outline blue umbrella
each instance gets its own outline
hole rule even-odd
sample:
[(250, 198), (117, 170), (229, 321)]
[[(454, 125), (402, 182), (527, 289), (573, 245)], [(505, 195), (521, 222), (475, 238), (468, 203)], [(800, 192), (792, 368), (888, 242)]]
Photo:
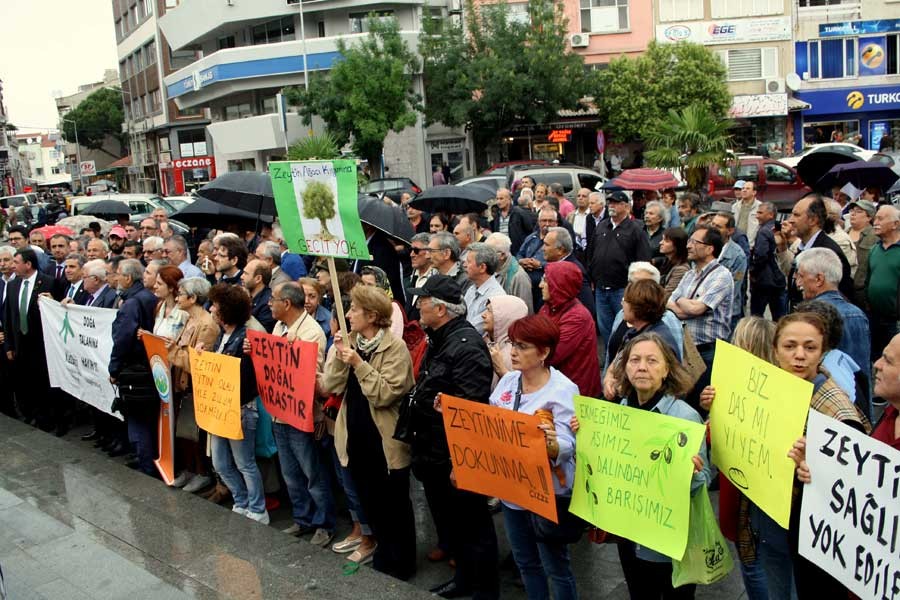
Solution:
[(825, 188), (841, 187), (847, 183), (852, 183), (857, 189), (864, 189), (868, 187), (875, 187), (883, 190), (891, 188), (900, 178), (891, 168), (883, 164), (859, 160), (853, 162), (834, 165), (818, 182), (816, 187)]

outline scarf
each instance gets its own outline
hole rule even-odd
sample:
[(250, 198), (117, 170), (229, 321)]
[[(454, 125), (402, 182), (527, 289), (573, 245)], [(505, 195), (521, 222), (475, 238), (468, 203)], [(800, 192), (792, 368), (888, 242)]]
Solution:
[(360, 354), (363, 355), (370, 356), (373, 351), (377, 348), (384, 336), (386, 330), (382, 328), (371, 339), (367, 339), (358, 334), (356, 338), (357, 348)]

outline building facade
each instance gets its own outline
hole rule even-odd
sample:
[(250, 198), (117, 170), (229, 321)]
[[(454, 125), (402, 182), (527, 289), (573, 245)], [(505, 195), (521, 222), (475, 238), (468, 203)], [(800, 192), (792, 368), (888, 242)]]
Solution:
[(13, 126), (9, 121), (3, 95), (3, 83), (0, 79), (0, 196), (12, 195), (21, 192), (26, 183), (26, 179), (30, 177), (30, 170), (28, 164), (22, 161), (19, 152), (19, 144)]
[(27, 163), (30, 176), (23, 181), (23, 189), (29, 186), (33, 188), (44, 186), (70, 186), (72, 179), (70, 174), (66, 172), (66, 166), (65, 143), (59, 133), (19, 133), (15, 135), (18, 145), (18, 152), (21, 161)]
[[(114, 22), (119, 62), (118, 71), (125, 110), (123, 129), (129, 136), (132, 164), (127, 167), (129, 188), (132, 192), (149, 192), (167, 195), (175, 195), (185, 193), (211, 180), (215, 175), (214, 159), (207, 150), (208, 144), (205, 128), (209, 121), (206, 111), (195, 108), (179, 107), (166, 96), (163, 78), (195, 61), (198, 55), (194, 50), (175, 51), (171, 49), (159, 27), (160, 18), (179, 5), (177, 0), (112, 0)], [(184, 159), (203, 163), (203, 167), (176, 170), (175, 163)]]
[(900, 150), (900, 4), (881, 0), (830, 1), (825, 7), (809, 0), (799, 0), (797, 38), (795, 46), (795, 69), (802, 82), (797, 96), (810, 105), (794, 125), (797, 150), (809, 144), (841, 140), (856, 143), (867, 149), (890, 151)]

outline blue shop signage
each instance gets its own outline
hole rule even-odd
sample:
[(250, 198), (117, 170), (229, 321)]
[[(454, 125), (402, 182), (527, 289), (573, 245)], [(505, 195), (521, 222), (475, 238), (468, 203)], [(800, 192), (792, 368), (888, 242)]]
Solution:
[(795, 92), (796, 97), (810, 104), (811, 108), (803, 111), (804, 116), (847, 113), (864, 113), (876, 111), (895, 110), (900, 110), (900, 84), (899, 85), (815, 90)]
[(850, 22), (828, 23), (819, 24), (819, 38), (874, 34), (896, 32), (900, 32), (900, 19), (885, 19), (883, 20), (855, 21)]

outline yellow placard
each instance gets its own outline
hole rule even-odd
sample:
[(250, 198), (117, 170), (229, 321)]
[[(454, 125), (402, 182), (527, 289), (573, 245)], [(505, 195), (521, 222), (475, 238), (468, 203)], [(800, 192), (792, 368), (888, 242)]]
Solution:
[(710, 384), (716, 388), (716, 397), (710, 411), (711, 458), (725, 476), (751, 500), (782, 527), (788, 528), (795, 466), (787, 454), (796, 440), (803, 434), (813, 390), (812, 384), (722, 340), (718, 340)]
[(195, 418), (199, 427), (212, 434), (225, 438), (239, 440), (244, 439), (241, 424), (240, 380), (240, 358), (207, 351), (200, 353), (189, 347), (189, 353), (194, 399)]

